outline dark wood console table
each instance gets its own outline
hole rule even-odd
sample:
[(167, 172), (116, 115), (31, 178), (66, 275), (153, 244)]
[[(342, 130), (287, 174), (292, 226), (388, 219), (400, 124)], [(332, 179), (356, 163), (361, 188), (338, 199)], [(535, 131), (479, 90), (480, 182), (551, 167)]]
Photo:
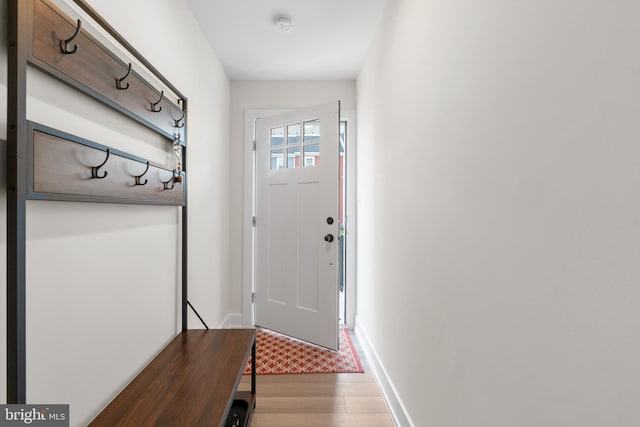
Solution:
[[(182, 332), (155, 358), (145, 368), (92, 422), (90, 426), (224, 426), (233, 400), (244, 400), (248, 403), (247, 426), (255, 405), (255, 347), (256, 333), (254, 329), (213, 329), (209, 330), (187, 330)], [(252, 354), (252, 383), (251, 392), (236, 392), (250, 353)]]

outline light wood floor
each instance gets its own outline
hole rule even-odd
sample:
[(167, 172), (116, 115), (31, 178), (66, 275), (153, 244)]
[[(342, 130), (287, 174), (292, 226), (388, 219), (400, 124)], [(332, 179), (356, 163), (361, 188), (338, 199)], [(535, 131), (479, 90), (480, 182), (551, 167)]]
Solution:
[[(362, 374), (257, 375), (257, 403), (251, 425), (253, 427), (339, 427), (344, 426), (393, 427), (394, 425), (373, 375), (369, 371)], [(250, 376), (244, 376), (238, 390), (250, 390)]]

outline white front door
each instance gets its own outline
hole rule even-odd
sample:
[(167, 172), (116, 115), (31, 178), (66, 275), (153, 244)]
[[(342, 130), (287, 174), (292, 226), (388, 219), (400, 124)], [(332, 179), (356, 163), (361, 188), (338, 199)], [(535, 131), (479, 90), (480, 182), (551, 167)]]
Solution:
[(255, 126), (256, 137), (255, 282), (255, 324), (260, 326), (332, 349), (338, 350), (338, 257), (339, 139), (340, 105), (338, 101), (311, 108), (258, 119)]

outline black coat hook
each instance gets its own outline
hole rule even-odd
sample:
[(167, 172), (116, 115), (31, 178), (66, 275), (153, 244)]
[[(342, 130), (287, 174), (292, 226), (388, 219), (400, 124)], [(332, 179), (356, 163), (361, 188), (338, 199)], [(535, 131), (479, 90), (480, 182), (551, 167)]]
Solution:
[(107, 149), (106, 152), (107, 155), (105, 159), (100, 165), (91, 167), (92, 178), (102, 179), (106, 177), (108, 173), (107, 171), (104, 171), (104, 174), (101, 176), (98, 175), (98, 170), (106, 164), (109, 158), (110, 154), (110, 149)]
[(184, 127), (184, 123), (180, 124), (180, 120), (181, 122), (185, 117), (185, 112), (186, 111), (182, 110), (182, 116), (178, 119), (174, 119), (175, 124), (174, 125), (175, 128), (180, 128)]
[(162, 106), (159, 106), (156, 110), (156, 106), (162, 101), (164, 95), (164, 91), (162, 89), (160, 99), (156, 102), (151, 104), (152, 106), (151, 111), (154, 112), (159, 112), (162, 110)]
[(130, 85), (127, 81), (126, 86), (122, 86), (123, 81), (128, 77), (130, 73), (132, 68), (132, 64), (130, 62), (128, 65), (128, 70), (126, 74), (121, 78), (117, 78), (116, 81), (116, 85), (117, 89), (121, 90), (125, 90), (129, 88)]
[(147, 161), (146, 164), (146, 168), (144, 172), (140, 175), (134, 176), (135, 180), (135, 185), (146, 185), (148, 181), (146, 178), (143, 183), (142, 181), (141, 183), (141, 178), (148, 172), (150, 164), (149, 165), (149, 161)]
[[(175, 177), (172, 170), (172, 174), (171, 178), (167, 181), (166, 182), (161, 180), (164, 186), (163, 190), (172, 190), (174, 187), (174, 179)], [(168, 185), (171, 183), (171, 186)]]
[(77, 26), (74, 34), (69, 38), (65, 40), (61, 40), (60, 43), (60, 48), (62, 53), (65, 54), (73, 54), (77, 52), (79, 48), (78, 44), (74, 45), (73, 50), (69, 50), (69, 43), (74, 40), (79, 33), (81, 28), (81, 21), (79, 18), (77, 21)]

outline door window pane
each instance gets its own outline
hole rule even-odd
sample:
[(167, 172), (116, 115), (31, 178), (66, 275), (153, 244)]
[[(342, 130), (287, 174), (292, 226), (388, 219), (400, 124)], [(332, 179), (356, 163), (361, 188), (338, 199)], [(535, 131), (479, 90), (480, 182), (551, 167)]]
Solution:
[(295, 123), (297, 124), (292, 124), (287, 126), (287, 143), (291, 145), (292, 144), (298, 144), (300, 141), (301, 127), (300, 123)]
[(294, 148), (289, 148), (287, 149), (288, 155), (288, 160), (287, 167), (290, 168), (297, 168), (301, 167), (300, 162), (300, 147), (292, 147)]
[(271, 150), (270, 157), (270, 169), (272, 170), (276, 170), (284, 168), (284, 150), (282, 149), (278, 149), (276, 150)]
[(315, 166), (319, 165), (320, 155), (320, 144), (315, 144), (304, 146), (304, 167), (311, 166)]
[(279, 128), (275, 128), (271, 129), (270, 147), (283, 145), (284, 141), (284, 127), (277, 127)]
[(318, 119), (313, 121), (305, 122), (304, 125), (304, 132), (303, 141), (306, 142), (315, 141), (319, 140), (320, 136), (320, 123)]

